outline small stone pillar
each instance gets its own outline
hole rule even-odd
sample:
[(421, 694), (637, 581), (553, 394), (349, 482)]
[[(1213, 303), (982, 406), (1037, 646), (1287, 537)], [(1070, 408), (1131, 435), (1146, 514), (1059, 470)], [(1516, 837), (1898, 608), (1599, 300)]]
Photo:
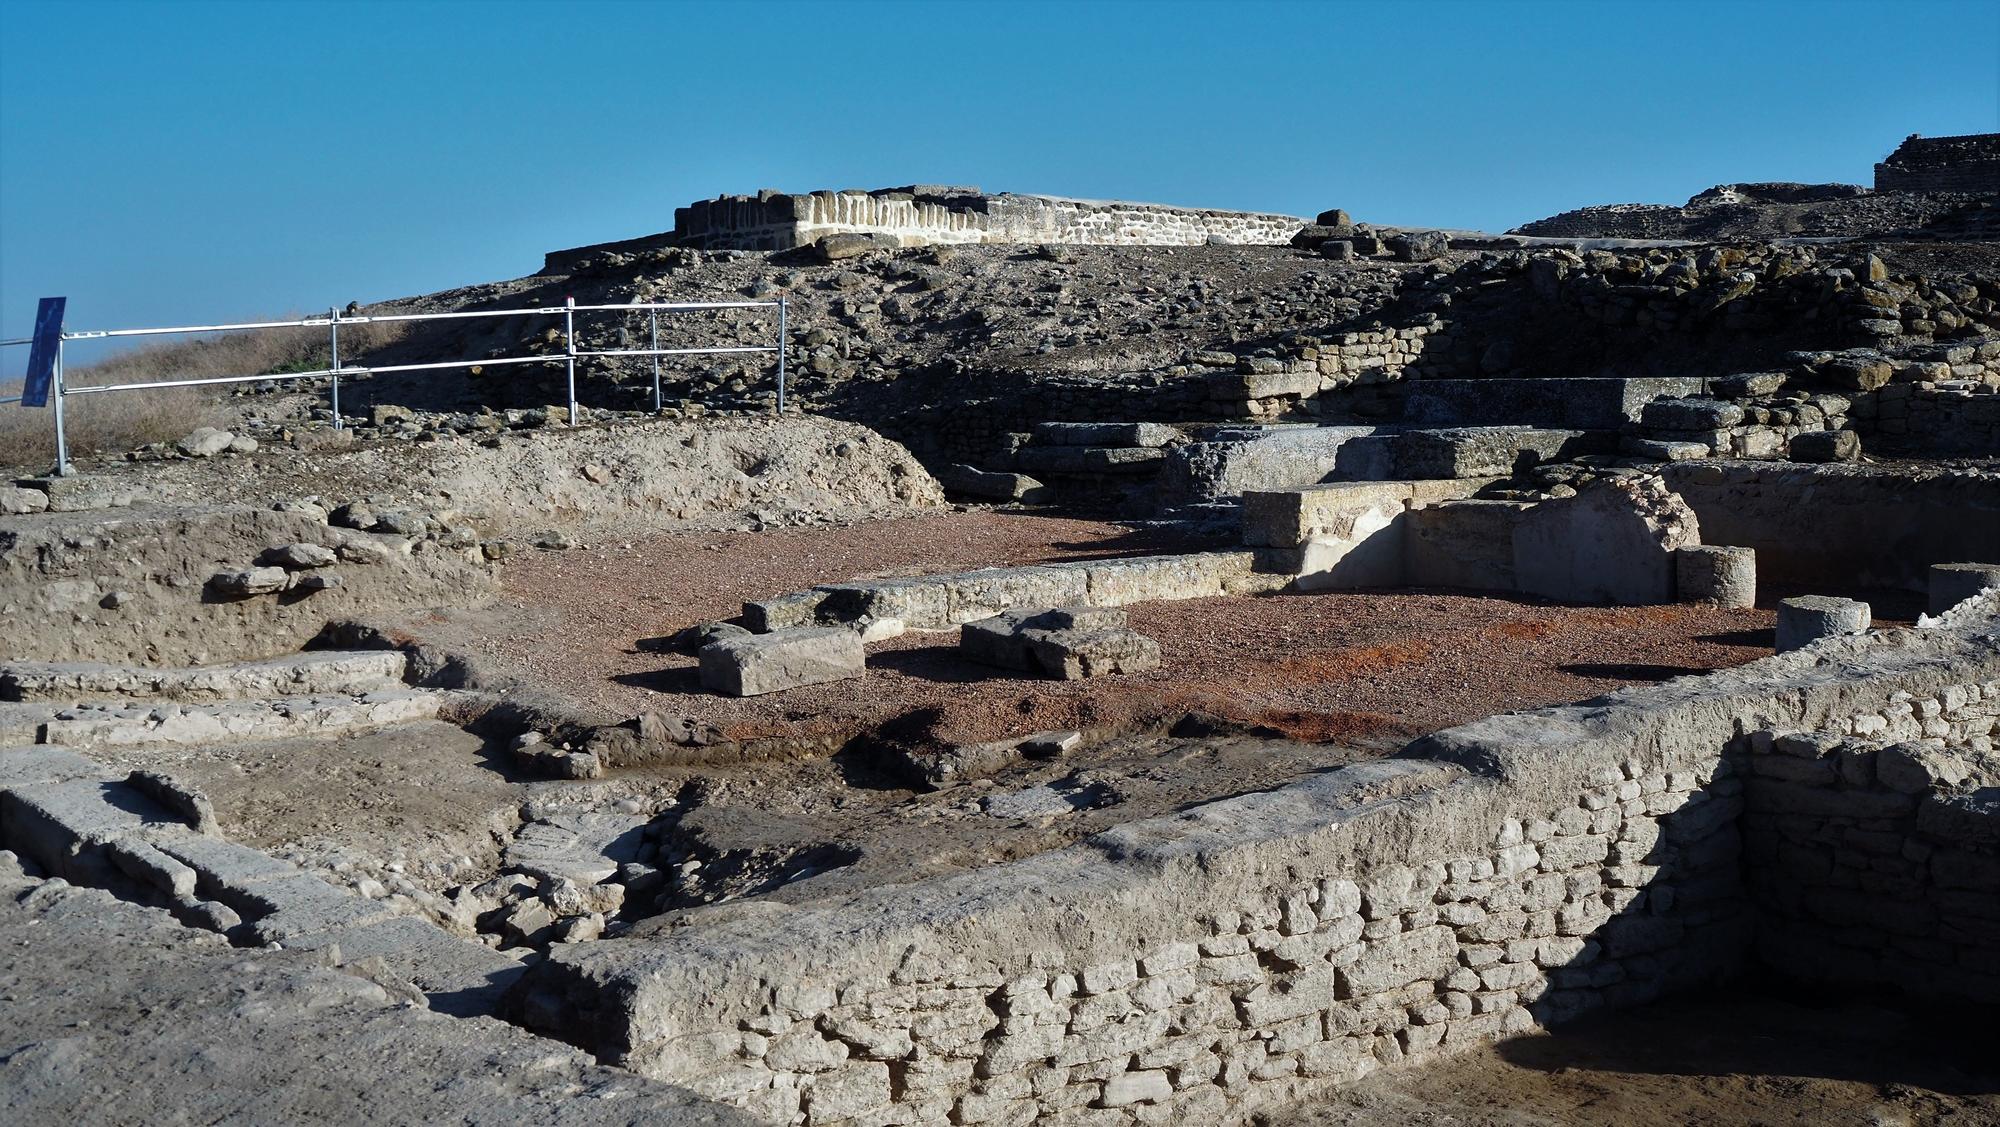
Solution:
[(1990, 587), (2000, 587), (2000, 565), (1976, 563), (1946, 563), (1932, 565), (1929, 570), (1928, 585), (1928, 610), (1931, 615), (1939, 615)]
[(1756, 559), (1754, 549), (1741, 547), (1693, 545), (1675, 549), (1675, 564), (1677, 599), (1683, 603), (1706, 603), (1728, 608), (1749, 608), (1755, 606), (1756, 586)]
[(1781, 601), (1778, 608), (1776, 631), (1776, 652), (1782, 653), (1797, 649), (1825, 637), (1862, 634), (1870, 627), (1871, 611), (1867, 603), (1856, 600), (1825, 596), (1802, 596)]

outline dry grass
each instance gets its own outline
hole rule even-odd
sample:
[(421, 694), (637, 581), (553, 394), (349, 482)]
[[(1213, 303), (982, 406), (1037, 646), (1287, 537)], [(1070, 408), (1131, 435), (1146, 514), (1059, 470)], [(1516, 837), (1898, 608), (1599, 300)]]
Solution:
[[(226, 333), (207, 339), (158, 340), (93, 364), (69, 369), (64, 375), (71, 386), (284, 373), (325, 369), (331, 355), (325, 330), (299, 328)], [(71, 456), (134, 449), (151, 443), (173, 441), (204, 425), (224, 425), (230, 414), (220, 402), (229, 393), (227, 388), (172, 388), (68, 397), (65, 420)], [(54, 462), (55, 450), (51, 410), (0, 405), (0, 466), (41, 468)], [(402, 324), (344, 326), (341, 335), (343, 359), (350, 364), (404, 335)], [(0, 385), (0, 395), (18, 395), (18, 385)]]

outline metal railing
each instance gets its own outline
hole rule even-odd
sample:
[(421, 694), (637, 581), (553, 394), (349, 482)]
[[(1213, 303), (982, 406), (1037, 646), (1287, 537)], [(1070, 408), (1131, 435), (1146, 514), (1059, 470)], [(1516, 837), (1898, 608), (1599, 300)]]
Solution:
[[(58, 476), (70, 473), (65, 424), (65, 401), (72, 396), (187, 387), (330, 378), (329, 399), (334, 429), (341, 429), (340, 386), (342, 377), (536, 363), (563, 363), (566, 368), (569, 421), (574, 426), (579, 416), (576, 379), (577, 361), (596, 358), (652, 357), (652, 402), (656, 411), (662, 407), (660, 356), (775, 354), (776, 413), (786, 410), (787, 301), (628, 303), (579, 305), (571, 298), (560, 306), (413, 314), (343, 315), (331, 309), (325, 317), (247, 323), (62, 332), (58, 340), (49, 398), (55, 434)], [(68, 342), (156, 336), (322, 327), (328, 330), (329, 368), (312, 370), (107, 384), (70, 385), (64, 380), (63, 348)], [(340, 361), (340, 327), (524, 315), (562, 317), (564, 352), (558, 353), (387, 365), (345, 365)], [(767, 309), (775, 311), (776, 327), (772, 345), (660, 348), (660, 315), (736, 309)], [(589, 350), (577, 347), (576, 314), (598, 312), (647, 312), (650, 325), (649, 347)], [(32, 338), (0, 340), (0, 347), (32, 344)], [(23, 396), (0, 397), (0, 404), (21, 403)]]

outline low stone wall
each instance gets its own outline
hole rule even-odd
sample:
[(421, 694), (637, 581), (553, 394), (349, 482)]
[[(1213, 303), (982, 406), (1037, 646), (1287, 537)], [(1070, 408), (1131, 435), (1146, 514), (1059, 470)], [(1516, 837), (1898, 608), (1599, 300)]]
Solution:
[(1746, 729), (1824, 727), (2000, 676), (1999, 597), (1990, 596), (1935, 629), (1835, 640), (1723, 673), (1623, 691), (1583, 705), (1499, 716), (1425, 738), (1399, 757), (1117, 828), (1069, 848), (974, 872), (805, 906), (744, 905), (733, 918), (552, 952), (520, 999), (526, 1020), (583, 1040), (608, 1059), (779, 1122), (1131, 1123), (1241, 1121), (1257, 1108), (1307, 1098), (1383, 1067), (1411, 1064), (1594, 1010), (1629, 1005), (1733, 972), (1754, 948), (1757, 918), (1741, 886), (1746, 785), (1732, 751)]
[(1185, 208), (1117, 201), (1090, 201), (1038, 195), (982, 194), (976, 188), (912, 187), (871, 191), (823, 191), (797, 195), (768, 192), (753, 196), (724, 196), (675, 210), (674, 242), (707, 249), (781, 250), (804, 246), (833, 233), (867, 233), (885, 237), (905, 246), (963, 243), (1120, 245), (1285, 244), (1305, 223), (1305, 219), (1274, 214)]
[(1767, 581), (1823, 589), (1886, 587), (1926, 591), (1929, 565), (1948, 562), (2000, 560), (2000, 478), (1963, 471), (1729, 462), (1705, 462), (1664, 465), (1660, 473), (1698, 515), (1706, 543), (1755, 548), (1760, 575)]
[(1764, 962), (1791, 979), (1844, 989), (1887, 984), (1927, 997), (2000, 1004), (2000, 786), (1955, 792), (1956, 785), (1984, 774), (1993, 783), (1995, 718), (2000, 716), (2000, 682), (1971, 680), (1936, 691), (1893, 698), (1886, 708), (1858, 713), (1809, 733), (1760, 731), (1737, 741), (1734, 749), (1748, 776), (1742, 828), (1750, 886), (1758, 916), (1758, 951)]
[(1074, 606), (1117, 607), (1144, 601), (1174, 600), (1261, 593), (1285, 588), (1292, 575), (1253, 551), (1140, 556), (982, 569), (961, 573), (838, 583), (744, 604), (744, 618), (749, 628), (761, 632), (806, 625), (845, 625), (900, 633), (903, 629), (946, 630), (1012, 609)]
[(1422, 585), (1525, 593), (1566, 602), (1625, 605), (1667, 603), (1677, 599), (1675, 550), (1701, 543), (1694, 515), (1656, 479), (1604, 483), (1568, 498), (1529, 504), (1469, 499), (1491, 478), (1456, 479), (1338, 483), (1285, 491), (1245, 493), (1242, 509), (1245, 542), (1268, 553), (1269, 566), (1295, 572), (1294, 587), (1305, 591)]

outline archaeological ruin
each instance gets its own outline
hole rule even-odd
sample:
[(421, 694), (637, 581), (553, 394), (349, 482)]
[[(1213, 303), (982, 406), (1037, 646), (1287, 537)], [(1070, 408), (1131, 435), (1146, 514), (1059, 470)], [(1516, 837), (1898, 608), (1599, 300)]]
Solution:
[[(2000, 992), (2000, 135), (1907, 140), (1875, 168), (1875, 185), (1731, 184), (1676, 205), (1605, 204), (1490, 233), (1377, 225), (1335, 206), (1307, 218), (912, 185), (888, 190), (730, 195), (676, 209), (672, 231), (549, 253), (537, 274), (370, 306), (299, 327), (256, 330), (271, 364), (243, 384), (131, 392), (147, 431), (107, 393), (76, 396), (57, 474), (45, 408), (0, 405), (0, 983), (13, 1033), (0, 1048), (0, 1104), (11, 1122), (297, 1121), (891, 1124), (2000, 1123), (2000, 1076), (1987, 1043)], [(142, 354), (160, 378), (213, 362), (206, 339)], [(1915, 1060), (1905, 1084), (1857, 1082), (1856, 1054)], [(117, 359), (64, 374), (82, 389), (118, 379)]]

